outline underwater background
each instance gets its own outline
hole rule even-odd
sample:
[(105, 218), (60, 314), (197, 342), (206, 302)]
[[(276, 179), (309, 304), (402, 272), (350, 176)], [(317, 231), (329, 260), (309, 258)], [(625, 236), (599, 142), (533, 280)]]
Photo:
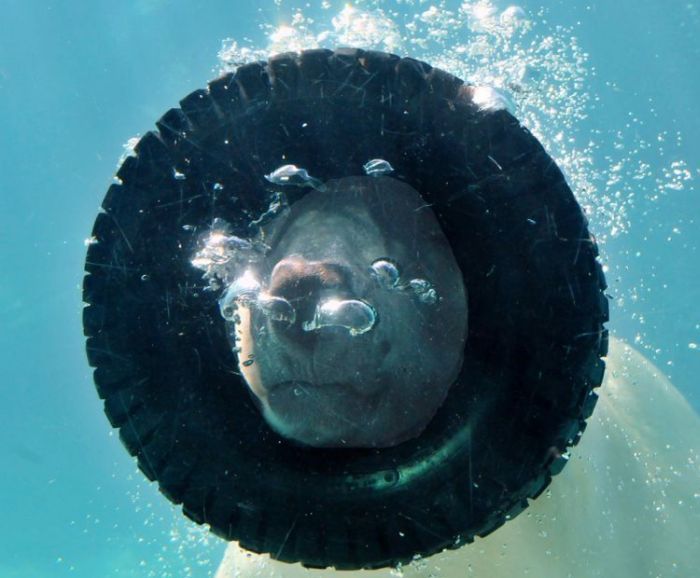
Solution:
[(700, 226), (700, 117), (697, 105), (700, 83), (700, 3), (677, 0), (522, 1), (515, 10), (508, 2), (371, 1), (348, 4), (334, 0), (186, 1), (150, 0), (115, 2), (0, 0), (0, 387), (0, 441), (4, 450), (0, 480), (0, 578), (212, 576), (226, 545), (189, 522), (144, 479), (105, 419), (85, 357), (81, 323), (81, 288), (86, 239), (121, 155), (128, 152), (128, 140), (153, 128), (155, 121), (185, 95), (236, 64), (289, 48), (347, 45), (372, 47), (424, 59), (471, 81), (493, 85), (562, 166), (599, 239), (608, 278), (613, 334), (635, 345), (665, 373), (696, 409), (700, 410)]

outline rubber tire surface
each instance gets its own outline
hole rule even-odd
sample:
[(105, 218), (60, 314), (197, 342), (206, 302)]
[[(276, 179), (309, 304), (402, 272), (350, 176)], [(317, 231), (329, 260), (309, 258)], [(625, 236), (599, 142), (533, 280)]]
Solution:
[[(158, 131), (146, 133), (118, 171), (119, 182), (109, 188), (95, 223), (86, 261), (84, 326), (89, 363), (108, 418), (145, 475), (188, 515), (227, 540), (239, 540), (245, 548), (314, 567), (369, 568), (391, 565), (468, 542), (499, 527), (541, 493), (566, 462), (565, 450), (577, 442), (597, 399), (592, 390), (602, 382), (607, 347), (605, 282), (586, 220), (559, 169), (534, 137), (507, 111), (479, 111), (463, 81), (419, 61), (378, 52), (346, 49), (305, 51), (243, 66), (189, 95), (157, 122)], [(302, 448), (275, 435), (259, 415), (239, 375), (213, 293), (205, 291), (201, 273), (190, 264), (199, 236), (219, 216), (244, 235), (247, 224), (266, 210), (272, 186), (262, 176), (289, 162), (324, 180), (362, 174), (362, 165), (373, 157), (391, 161), (397, 178), (417, 189), (434, 210), (461, 266), (469, 295), (469, 333), (462, 373), (435, 419), (418, 439), (384, 450), (323, 450)]]

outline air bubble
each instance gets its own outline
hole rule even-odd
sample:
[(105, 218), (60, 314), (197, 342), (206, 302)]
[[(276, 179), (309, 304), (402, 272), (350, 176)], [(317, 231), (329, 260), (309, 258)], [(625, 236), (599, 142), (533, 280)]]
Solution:
[(377, 316), (373, 307), (363, 301), (355, 300), (346, 300), (330, 299), (321, 302), (316, 308), (314, 318), (310, 321), (304, 322), (302, 326), (305, 331), (315, 331), (327, 327), (345, 327), (353, 337), (368, 332), (374, 327)]
[(493, 112), (503, 110), (513, 113), (516, 107), (514, 101), (505, 91), (489, 86), (478, 86), (473, 88), (472, 95), (472, 100), (478, 107), (480, 111), (487, 112)]
[(418, 295), (418, 298), (421, 303), (429, 305), (434, 305), (438, 300), (437, 292), (432, 287), (426, 291)]
[(281, 193), (276, 193), (272, 198), (268, 206), (267, 210), (262, 213), (258, 218), (250, 223), (249, 228), (252, 232), (257, 232), (263, 225), (267, 224), (279, 215), (289, 208), (286, 196)]
[(294, 323), (296, 319), (296, 313), (290, 302), (281, 297), (266, 295), (259, 295), (257, 302), (258, 306), (265, 316), (274, 321), (282, 322), (286, 322), (290, 324)]
[(265, 179), (274, 184), (285, 186), (310, 187), (320, 191), (325, 191), (325, 186), (322, 181), (309, 175), (307, 170), (292, 164), (288, 164), (280, 167), (269, 174), (265, 175)]
[(400, 279), (400, 271), (397, 265), (388, 259), (376, 259), (371, 265), (371, 275), (383, 288), (390, 289), (396, 288)]
[[(136, 157), (135, 147), (137, 146), (140, 140), (140, 136), (137, 135), (128, 139), (128, 141), (122, 145), (123, 147), (123, 151), (118, 161), (117, 166), (120, 167), (128, 157)], [(117, 181), (118, 179), (121, 184), (121, 182), (117, 177)]]
[(409, 286), (413, 291), (415, 295), (421, 303), (429, 305), (435, 304), (438, 300), (438, 294), (430, 282), (425, 279), (416, 278), (409, 281)]
[(218, 289), (220, 280), (226, 286), (251, 264), (260, 261), (269, 248), (263, 242), (256, 238), (248, 239), (231, 234), (231, 226), (221, 219), (217, 218), (212, 223), (210, 232), (200, 238), (201, 249), (196, 253), (191, 261), (193, 266), (204, 271), (203, 277), (209, 281), (210, 289)]
[(408, 282), (410, 286), (416, 294), (420, 294), (425, 292), (430, 289), (431, 285), (427, 280), (423, 279), (413, 279)]
[(192, 261), (192, 265), (200, 269), (206, 269), (211, 266), (225, 264), (234, 257), (237, 252), (249, 252), (253, 250), (253, 246), (251, 242), (245, 239), (232, 235), (228, 235), (221, 231), (213, 231), (209, 235), (202, 250), (198, 252)]
[(372, 159), (366, 163), (363, 167), (364, 172), (369, 176), (377, 177), (385, 175), (392, 173), (394, 169), (391, 164), (387, 161), (382, 159)]
[(222, 317), (229, 321), (234, 320), (235, 310), (238, 305), (247, 306), (256, 300), (261, 287), (259, 282), (252, 271), (246, 270), (243, 274), (234, 280), (229, 286), (224, 294), (219, 301), (219, 306)]

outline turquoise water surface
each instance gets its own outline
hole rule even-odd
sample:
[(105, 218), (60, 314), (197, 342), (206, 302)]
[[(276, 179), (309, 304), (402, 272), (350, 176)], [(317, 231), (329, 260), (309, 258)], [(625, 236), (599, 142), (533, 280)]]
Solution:
[[(135, 0), (123, 2), (94, 1), (2, 0), (0, 24), (0, 257), (4, 274), (0, 277), (0, 437), (4, 450), (0, 490), (3, 518), (0, 528), (0, 578), (212, 576), (225, 545), (185, 520), (141, 475), (105, 419), (85, 357), (81, 323), (84, 243), (127, 140), (148, 131), (164, 112), (233, 62), (293, 37), (300, 47), (315, 41), (330, 47), (350, 40), (434, 61), (461, 75), (511, 89), (525, 120), (565, 169), (602, 245), (610, 288), (613, 334), (635, 345), (660, 367), (696, 409), (700, 410), (700, 225), (700, 117), (697, 106), (700, 89), (700, 4), (694, 0), (524, 1), (519, 3), (531, 24), (521, 33), (537, 40), (538, 53), (520, 39), (485, 48), (483, 61), (451, 49), (488, 32), (466, 21), (460, 2), (387, 1), (358, 2), (352, 14), (344, 2)], [(342, 22), (360, 18), (363, 9), (385, 26), (372, 33)], [(530, 97), (518, 96), (513, 78), (528, 83), (529, 74), (546, 90)], [(508, 2), (464, 2), (475, 10), (506, 9)]]

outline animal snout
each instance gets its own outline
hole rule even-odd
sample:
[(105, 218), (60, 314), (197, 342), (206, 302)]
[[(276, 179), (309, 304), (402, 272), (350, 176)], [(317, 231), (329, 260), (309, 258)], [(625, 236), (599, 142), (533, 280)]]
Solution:
[(351, 297), (351, 275), (350, 268), (344, 264), (328, 260), (310, 261), (298, 256), (290, 256), (279, 261), (275, 266), (272, 271), (268, 293), (273, 297), (281, 298), (289, 302), (296, 312), (296, 322), (308, 321), (313, 318), (316, 306), (322, 296), (331, 294), (339, 299)]

